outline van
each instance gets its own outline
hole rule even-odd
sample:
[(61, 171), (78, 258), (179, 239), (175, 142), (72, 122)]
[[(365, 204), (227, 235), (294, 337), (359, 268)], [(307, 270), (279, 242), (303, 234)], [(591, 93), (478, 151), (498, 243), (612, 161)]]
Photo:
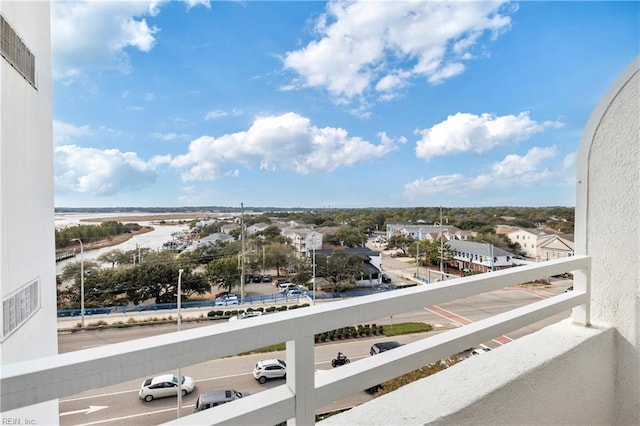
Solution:
[(232, 401), (248, 396), (251, 393), (244, 392), (240, 392), (233, 390), (221, 390), (219, 391), (213, 391), (204, 393), (199, 395), (194, 408), (194, 412), (198, 412)]
[(293, 289), (297, 286), (296, 285), (290, 282), (286, 282), (278, 284), (278, 288), (280, 292), (286, 293), (288, 290)]

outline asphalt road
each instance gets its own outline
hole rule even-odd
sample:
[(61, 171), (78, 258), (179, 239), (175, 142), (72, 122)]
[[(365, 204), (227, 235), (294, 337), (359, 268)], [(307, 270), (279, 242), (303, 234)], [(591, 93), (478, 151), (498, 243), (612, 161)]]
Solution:
[[(176, 398), (166, 398), (145, 403), (138, 398), (138, 391), (145, 376), (139, 379), (61, 399), (59, 403), (61, 425), (111, 424), (116, 425), (154, 425), (176, 419)], [(400, 323), (412, 321), (432, 324), (436, 333), (468, 323), (477, 321), (548, 297), (563, 292), (572, 282), (557, 280), (543, 288), (511, 287), (444, 304), (373, 321), (378, 324)], [(233, 389), (254, 394), (285, 383), (282, 379), (272, 380), (261, 386), (252, 376), (253, 366), (258, 360), (268, 358), (285, 358), (284, 351), (274, 353), (225, 358), (183, 368), (180, 373), (194, 377), (197, 390), (183, 398), (183, 415), (191, 413), (198, 393), (219, 389)], [(175, 331), (175, 325), (157, 325), (124, 329), (87, 331), (59, 334), (59, 353), (66, 352), (167, 333)], [(371, 344), (377, 341), (396, 340), (406, 344), (426, 336), (422, 334), (402, 336), (392, 338), (380, 337), (320, 344), (315, 347), (316, 371), (331, 369), (330, 362), (338, 351), (343, 352), (353, 361), (368, 356)], [(519, 330), (481, 344), (494, 348), (567, 317), (569, 311)], [(415, 266), (403, 259), (396, 259), (386, 255), (383, 262), (385, 272), (393, 277), (394, 282), (406, 281), (415, 271)], [(370, 395), (363, 391), (318, 409), (319, 413), (353, 406), (371, 399)], [(182, 329), (211, 325), (216, 322), (182, 323)], [(267, 284), (257, 284), (253, 291), (274, 292), (275, 288)], [(423, 267), (419, 275), (426, 276), (427, 272)]]
[[(151, 425), (170, 421), (176, 417), (176, 398), (167, 398), (146, 403), (138, 399), (137, 393), (144, 376), (139, 379), (100, 389), (90, 391), (60, 400), (60, 425), (96, 424), (139, 425)], [(379, 324), (412, 321), (418, 321), (433, 324), (437, 333), (466, 322), (473, 322), (564, 291), (567, 286), (565, 282), (556, 282), (550, 288), (534, 289), (515, 287), (483, 294), (435, 307), (427, 307), (422, 310), (395, 315), (391, 318), (382, 318), (374, 322)], [(195, 391), (183, 399), (183, 414), (191, 413), (198, 394), (209, 390), (230, 388), (245, 392), (257, 393), (265, 389), (284, 384), (284, 380), (274, 380), (260, 386), (251, 375), (253, 366), (258, 360), (266, 358), (284, 358), (284, 352), (219, 359), (183, 368), (181, 373), (194, 377), (197, 386)], [(113, 330), (86, 331), (59, 335), (59, 351), (64, 352), (113, 343), (175, 331), (174, 324)], [(391, 339), (384, 337), (329, 343), (315, 346), (316, 370), (331, 369), (330, 362), (338, 351), (345, 353), (354, 361), (368, 355), (371, 344), (376, 341), (397, 340), (406, 343), (424, 337), (424, 335), (408, 335)], [(322, 408), (318, 412), (328, 411), (356, 405), (371, 399), (367, 393), (361, 392)], [(515, 339), (568, 316), (568, 312), (542, 322), (508, 334), (507, 339)], [(183, 323), (183, 329), (212, 324), (208, 322), (196, 323)], [(494, 348), (502, 345), (497, 341), (489, 341), (482, 344)], [(90, 407), (100, 408), (91, 412)]]

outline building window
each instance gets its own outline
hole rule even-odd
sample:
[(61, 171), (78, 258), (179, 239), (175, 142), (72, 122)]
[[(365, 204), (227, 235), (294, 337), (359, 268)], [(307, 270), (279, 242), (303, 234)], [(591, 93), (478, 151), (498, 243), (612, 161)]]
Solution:
[(24, 286), (19, 290), (3, 300), (2, 305), (2, 337), (3, 339), (28, 320), (40, 306), (39, 299), (39, 281), (36, 280)]
[(0, 15), (0, 54), (36, 89), (35, 74), (35, 57), (23, 41), (5, 19), (4, 16)]

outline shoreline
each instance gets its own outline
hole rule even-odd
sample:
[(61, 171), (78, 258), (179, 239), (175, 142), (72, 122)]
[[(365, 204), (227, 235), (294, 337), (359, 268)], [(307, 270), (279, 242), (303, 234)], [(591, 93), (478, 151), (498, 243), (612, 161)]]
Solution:
[[(98, 241), (90, 243), (86, 243), (82, 246), (84, 251), (98, 249), (117, 245), (127, 241), (136, 235), (140, 235), (145, 233), (152, 232), (155, 228), (148, 226), (144, 226), (138, 231), (133, 231), (129, 233), (114, 236)], [(65, 247), (65, 248), (56, 250), (56, 254), (63, 253), (71, 250), (75, 251), (81, 246), (77, 245), (73, 245), (75, 246)]]

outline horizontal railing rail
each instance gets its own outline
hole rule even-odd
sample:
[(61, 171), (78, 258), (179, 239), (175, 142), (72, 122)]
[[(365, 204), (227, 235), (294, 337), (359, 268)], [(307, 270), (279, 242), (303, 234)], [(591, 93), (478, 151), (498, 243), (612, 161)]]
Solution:
[[(389, 292), (332, 302), (242, 321), (229, 322), (94, 348), (4, 366), (0, 380), (0, 412), (74, 394), (90, 389), (102, 387), (166, 371), (236, 354), (276, 343), (286, 342), (288, 371), (286, 384), (219, 407), (176, 420), (171, 424), (275, 424), (295, 417), (297, 424), (312, 424), (317, 407), (461, 351), (476, 344), (576, 307), (588, 313), (590, 258), (585, 256), (567, 258)], [(323, 332), (455, 300), (526, 282), (574, 271), (587, 280), (574, 283), (574, 291), (565, 293), (400, 347), (388, 352), (354, 362), (339, 369), (314, 373), (314, 336)], [(580, 322), (588, 324), (588, 316), (581, 315)]]

